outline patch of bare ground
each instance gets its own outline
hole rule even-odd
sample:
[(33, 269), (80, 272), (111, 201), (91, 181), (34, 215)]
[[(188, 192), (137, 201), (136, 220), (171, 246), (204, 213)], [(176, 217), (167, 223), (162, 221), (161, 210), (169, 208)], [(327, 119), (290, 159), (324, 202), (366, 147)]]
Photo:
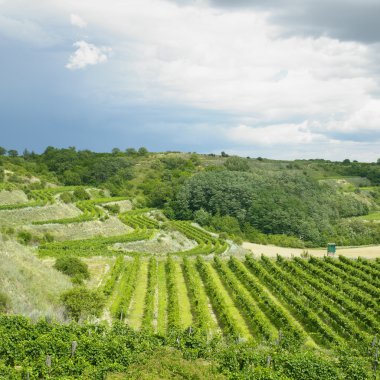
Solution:
[[(281, 247), (270, 245), (263, 245), (247, 242), (242, 243), (242, 247), (251, 252), (259, 256), (263, 254), (264, 255), (270, 257), (275, 257), (278, 255), (289, 258), (294, 257), (298, 257), (306, 253), (311, 256), (318, 257), (322, 257), (326, 255), (328, 249), (307, 249), (289, 248)], [(351, 258), (363, 257), (364, 258), (372, 259), (380, 257), (380, 246), (364, 246), (360, 247), (337, 247), (336, 255), (342, 255)]]

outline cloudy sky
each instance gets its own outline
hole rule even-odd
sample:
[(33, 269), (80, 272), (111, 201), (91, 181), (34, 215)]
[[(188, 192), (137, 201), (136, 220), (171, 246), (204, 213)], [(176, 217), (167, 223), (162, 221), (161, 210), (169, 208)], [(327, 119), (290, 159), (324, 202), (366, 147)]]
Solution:
[(48, 145), (108, 151), (114, 147), (122, 148), (145, 146), (152, 151), (175, 150), (219, 153), (223, 150), (233, 154), (291, 159), (296, 158), (354, 159), (374, 162), (380, 155), (380, 0), (44, 0), (0, 0), (0, 145), (11, 148), (41, 151)]

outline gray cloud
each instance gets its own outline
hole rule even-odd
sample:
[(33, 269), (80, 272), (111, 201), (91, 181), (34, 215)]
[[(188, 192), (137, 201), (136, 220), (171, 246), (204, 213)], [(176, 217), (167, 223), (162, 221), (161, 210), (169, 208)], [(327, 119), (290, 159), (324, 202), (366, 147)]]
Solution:
[[(269, 11), (273, 22), (284, 28), (285, 33), (297, 35), (310, 35), (315, 36), (322, 35), (326, 35), (343, 40), (347, 40), (358, 41), (368, 43), (380, 42), (380, 2), (377, 0), (319, 0), (321, 1), (310, 0), (208, 0), (208, 4), (212, 6), (221, 7), (228, 9), (252, 8), (261, 11)], [(184, 0), (181, 0), (177, 2), (184, 3)], [(188, 5), (192, 1), (187, 1)]]

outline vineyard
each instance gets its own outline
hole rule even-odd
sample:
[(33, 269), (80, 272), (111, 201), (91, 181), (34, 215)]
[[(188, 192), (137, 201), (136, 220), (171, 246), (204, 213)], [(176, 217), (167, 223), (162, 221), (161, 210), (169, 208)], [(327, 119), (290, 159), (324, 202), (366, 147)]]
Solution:
[[(353, 352), (370, 366), (377, 361), (380, 331), (380, 262), (375, 260), (338, 258), (306, 258), (285, 259), (279, 256), (275, 259), (250, 255), (235, 257), (230, 252), (231, 242), (210, 233), (189, 221), (172, 221), (158, 215), (155, 210), (145, 208), (119, 213), (117, 218), (132, 231), (122, 235), (108, 236), (95, 236), (85, 239), (40, 242), (33, 250), (41, 260), (54, 260), (64, 256), (77, 257), (86, 260), (96, 257), (101, 261), (106, 258), (112, 264), (99, 275), (99, 280), (92, 283), (104, 297), (105, 305), (100, 318), (113, 325), (129, 326), (134, 331), (178, 341), (184, 332), (201, 334), (207, 340), (222, 339), (229, 344), (240, 344), (265, 345), (287, 349), (310, 349), (319, 352), (334, 352), (346, 349)], [(168, 229), (180, 234), (195, 244), (193, 248), (160, 254), (125, 251), (119, 243), (141, 242), (150, 240), (159, 233)], [(74, 204), (81, 211), (78, 217), (32, 221), (30, 225), (59, 224), (74, 224), (99, 220), (110, 215), (105, 205), (124, 201), (124, 197), (104, 197), (78, 201)], [(0, 212), (30, 208), (40, 209), (56, 202), (54, 195), (67, 191), (72, 192), (75, 188), (68, 187), (34, 192), (28, 203), (2, 205)]]
[[(356, 263), (344, 259), (334, 262), (327, 260), (270, 260), (264, 257), (258, 260), (248, 256), (243, 262), (234, 258), (226, 259), (216, 256), (211, 261), (201, 258), (172, 258), (162, 259), (137, 257), (132, 260), (118, 256), (105, 281), (102, 290), (112, 301), (109, 306), (113, 318), (128, 323), (134, 313), (134, 300), (141, 300), (144, 304), (139, 313), (140, 320), (134, 324), (148, 331), (163, 333), (194, 326), (213, 334), (222, 334), (228, 338), (272, 342), (281, 339), (288, 344), (308, 344), (316, 347), (331, 348), (352, 344), (363, 353), (367, 352), (374, 338), (380, 331), (379, 308), (379, 284), (380, 266), (375, 263), (359, 263), (364, 268), (356, 269)], [(336, 273), (342, 270), (355, 271), (356, 277), (348, 275), (344, 284)], [(361, 280), (354, 285), (360, 273)], [(315, 274), (322, 274), (317, 280)], [(373, 273), (370, 278), (366, 271)]]

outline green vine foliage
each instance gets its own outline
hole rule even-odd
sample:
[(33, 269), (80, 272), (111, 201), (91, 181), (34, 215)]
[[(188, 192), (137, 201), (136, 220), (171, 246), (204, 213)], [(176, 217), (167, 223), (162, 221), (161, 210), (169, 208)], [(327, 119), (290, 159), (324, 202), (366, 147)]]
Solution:
[[(251, 342), (247, 343), (226, 342), (220, 336), (209, 340), (198, 329), (179, 331), (174, 335), (166, 338), (144, 332), (136, 332), (123, 323), (115, 321), (111, 327), (106, 324), (73, 323), (66, 325), (43, 321), (33, 323), (25, 317), (0, 315), (0, 380), (25, 379), (87, 379), (95, 380), (119, 378), (137, 366), (146, 373), (150, 373), (149, 360), (154, 357), (157, 362), (167, 362), (168, 351), (179, 360), (183, 368), (175, 365), (176, 361), (169, 368), (169, 378), (201, 378), (189, 376), (199, 367), (198, 359), (204, 359), (202, 366), (208, 366), (206, 378), (227, 379), (263, 379), (298, 380), (302, 379), (331, 380), (355, 380), (374, 379), (369, 358), (353, 356), (349, 350), (338, 351), (332, 355), (323, 355), (311, 350), (288, 350), (275, 345), (255, 345)], [(179, 377), (180, 372), (187, 373), (187, 377)]]

